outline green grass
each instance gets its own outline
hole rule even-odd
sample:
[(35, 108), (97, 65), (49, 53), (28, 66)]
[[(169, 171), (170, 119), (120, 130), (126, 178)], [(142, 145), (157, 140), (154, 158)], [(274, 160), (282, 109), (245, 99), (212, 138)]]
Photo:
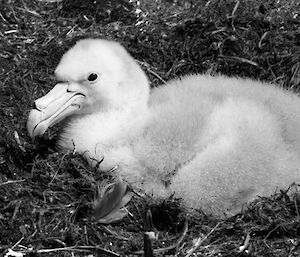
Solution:
[[(143, 0), (138, 6), (136, 1), (130, 4), (126, 1), (70, 1), (6, 0), (0, 3), (1, 38), (0, 67), (0, 228), (0, 252), (4, 254), (10, 248), (19, 251), (32, 252), (28, 256), (80, 256), (88, 256), (88, 252), (98, 256), (135, 256), (131, 253), (143, 250), (143, 229), (146, 210), (150, 209), (158, 239), (153, 242), (154, 249), (162, 249), (165, 253), (155, 253), (156, 256), (185, 256), (200, 237), (200, 246), (195, 250), (196, 256), (297, 256), (300, 251), (299, 195), (290, 198), (285, 192), (280, 192), (269, 198), (257, 199), (239, 215), (223, 221), (205, 215), (200, 211), (188, 216), (175, 200), (160, 202), (147, 198), (134, 197), (129, 206), (130, 215), (120, 222), (107, 226), (100, 225), (93, 217), (92, 204), (96, 195), (98, 184), (109, 177), (90, 168), (80, 156), (56, 152), (51, 142), (51, 132), (41, 142), (31, 142), (25, 127), (28, 112), (35, 99), (45, 94), (55, 83), (53, 72), (62, 54), (80, 38), (91, 37), (109, 38), (121, 42), (140, 63), (149, 77), (152, 85), (156, 86), (171, 78), (190, 73), (207, 72), (254, 78), (271, 82), (300, 92), (300, 3), (296, 0), (195, 1), (157, 1)], [(248, 234), (250, 238), (246, 251), (239, 251), (239, 247), (243, 245)], [(116, 254), (104, 253), (103, 248)], [(138, 9), (142, 9), (139, 14), (134, 13)], [(167, 246), (175, 246), (167, 251)], [(66, 248), (59, 252), (56, 248)], [(45, 254), (46, 249), (53, 250)]]

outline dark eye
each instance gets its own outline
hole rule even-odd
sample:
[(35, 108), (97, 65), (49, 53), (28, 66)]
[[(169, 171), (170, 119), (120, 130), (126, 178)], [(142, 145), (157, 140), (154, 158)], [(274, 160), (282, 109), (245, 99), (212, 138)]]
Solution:
[(90, 82), (97, 80), (98, 76), (98, 74), (96, 73), (91, 73), (90, 75), (89, 73), (88, 80), (88, 81), (92, 81)]

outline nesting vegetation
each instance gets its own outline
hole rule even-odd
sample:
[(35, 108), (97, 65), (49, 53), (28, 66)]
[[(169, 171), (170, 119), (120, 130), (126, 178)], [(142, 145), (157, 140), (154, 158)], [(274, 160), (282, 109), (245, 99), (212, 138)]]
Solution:
[[(128, 206), (129, 215), (120, 221), (109, 225), (99, 224), (93, 215), (93, 203), (97, 196), (98, 189), (102, 182), (110, 180), (110, 176), (89, 167), (83, 159), (74, 153), (59, 153), (52, 144), (54, 131), (50, 131), (46, 137), (33, 143), (27, 133), (25, 126), (28, 113), (35, 99), (49, 91), (55, 83), (53, 72), (63, 53), (79, 39), (90, 37), (108, 38), (121, 42), (138, 61), (149, 77), (153, 86), (157, 86), (172, 78), (191, 73), (221, 73), (233, 76), (249, 77), (275, 83), (279, 86), (291, 89), (298, 93), (300, 89), (300, 3), (296, 0), (192, 0), (188, 1), (138, 0), (131, 1), (123, 0), (87, 0), (5, 0), (0, 3), (1, 40), (0, 59), (0, 212), (0, 254), (9, 256), (143, 256), (145, 226), (156, 234), (151, 243), (155, 256), (298, 256), (300, 252), (300, 195), (295, 184), (285, 191), (276, 191), (270, 198), (259, 198), (241, 211), (239, 215), (223, 220), (208, 216), (199, 210), (187, 213), (182, 210), (178, 198), (158, 202), (150, 197), (134, 196)], [(288, 194), (288, 190), (294, 190), (295, 194)]]

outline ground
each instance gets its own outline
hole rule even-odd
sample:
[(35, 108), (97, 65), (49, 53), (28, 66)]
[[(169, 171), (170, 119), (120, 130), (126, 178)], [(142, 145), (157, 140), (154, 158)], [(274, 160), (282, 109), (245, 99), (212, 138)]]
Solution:
[[(204, 72), (212, 74), (221, 73), (233, 76), (249, 77), (270, 82), (300, 92), (300, 3), (296, 0), (246, 0), (242, 1), (224, 0), (179, 1), (147, 0), (134, 1), (120, 0), (103, 1), (65, 0), (5, 0), (0, 3), (1, 48), (0, 57), (0, 211), (0, 254), (10, 256), (21, 254), (28, 256), (135, 256), (143, 254), (144, 242), (145, 220), (154, 222), (148, 230), (155, 232), (156, 238), (152, 240), (154, 256), (300, 256), (300, 227), (299, 218), (300, 197), (298, 193), (292, 197), (284, 191), (279, 191), (269, 198), (259, 198), (241, 211), (239, 215), (223, 220), (208, 216), (199, 210), (189, 215), (180, 207), (180, 199), (169, 199), (165, 201), (157, 201), (149, 197), (134, 196), (128, 206), (129, 215), (120, 221), (109, 225), (99, 224), (93, 213), (93, 204), (100, 184), (110, 178), (87, 166), (82, 158), (72, 153), (58, 153), (52, 143), (54, 131), (50, 131), (44, 138), (33, 143), (26, 130), (26, 119), (35, 99), (49, 91), (55, 83), (53, 71), (63, 53), (80, 38), (95, 37), (114, 39), (122, 43), (139, 62), (150, 78), (152, 86), (156, 86), (171, 78), (190, 73)], [(8, 249), (15, 251), (15, 255), (8, 255)]]

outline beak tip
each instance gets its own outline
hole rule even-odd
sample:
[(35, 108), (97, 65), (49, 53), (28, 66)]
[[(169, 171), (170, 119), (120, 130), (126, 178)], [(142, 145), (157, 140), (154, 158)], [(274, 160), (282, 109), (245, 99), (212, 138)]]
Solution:
[(32, 109), (29, 114), (26, 126), (27, 128), (28, 134), (29, 132), (30, 137), (34, 139), (36, 137), (43, 134), (41, 129), (37, 129), (42, 117), (42, 113), (38, 110), (36, 109)]

